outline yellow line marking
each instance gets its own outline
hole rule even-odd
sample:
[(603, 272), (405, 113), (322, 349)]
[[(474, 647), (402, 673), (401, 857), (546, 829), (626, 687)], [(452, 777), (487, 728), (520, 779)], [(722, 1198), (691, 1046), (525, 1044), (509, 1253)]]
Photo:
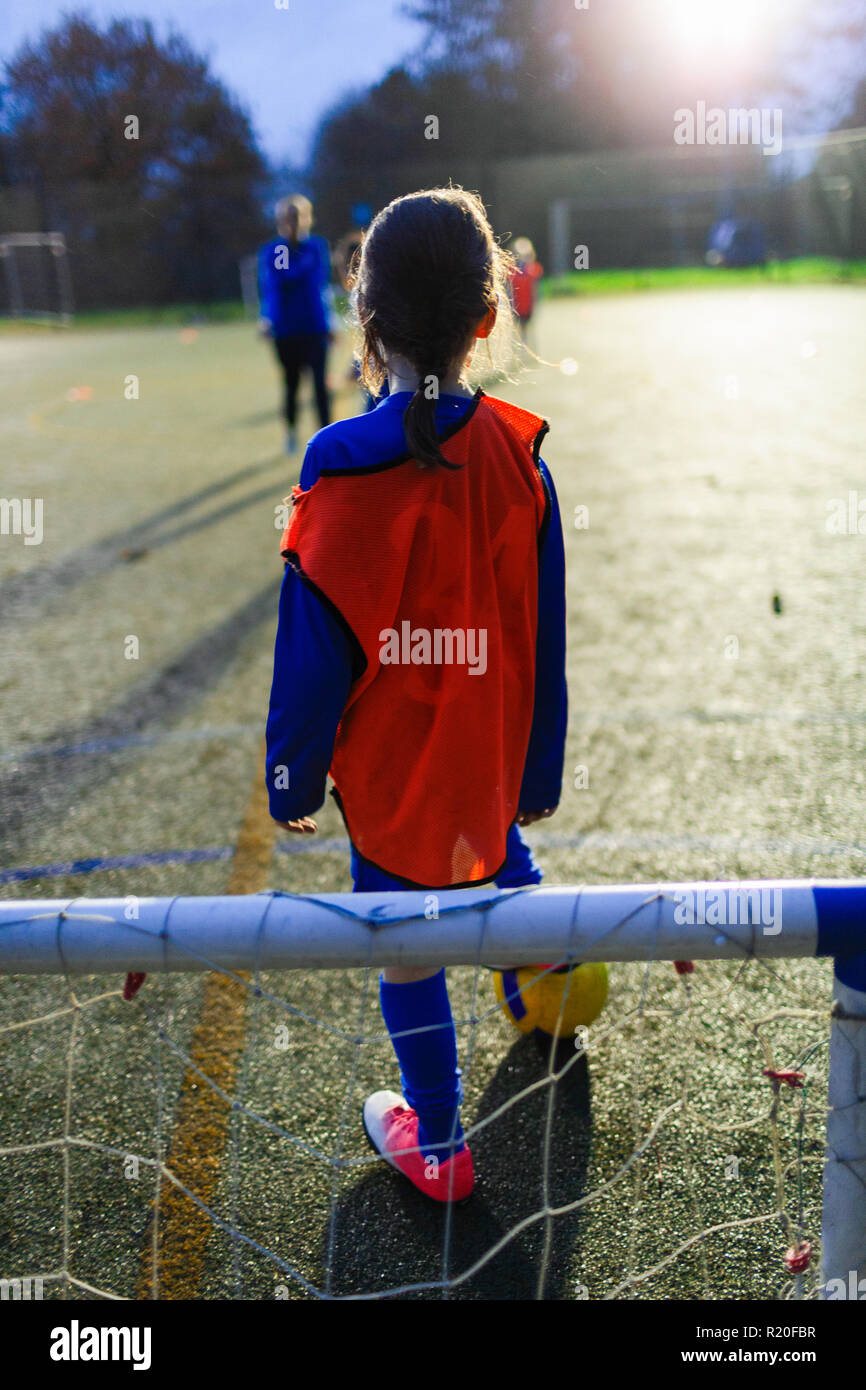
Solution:
[[(136, 1293), (138, 1299), (182, 1300), (199, 1298), (207, 1244), (211, 1229), (209, 1217), (182, 1191), (170, 1183), (164, 1192), (160, 1187), (146, 1239)], [(182, 1085), (166, 1164), (185, 1187), (210, 1207), (217, 1191), (229, 1129), (231, 1110), (190, 1065)], [(233, 1095), (246, 1036), (246, 984), (213, 972), (206, 977), (201, 1011), (190, 1045), (190, 1060), (229, 1096)], [(269, 814), (262, 758), (257, 761), (256, 778), (248, 802), (226, 893), (245, 894), (261, 891), (268, 879), (276, 828)]]

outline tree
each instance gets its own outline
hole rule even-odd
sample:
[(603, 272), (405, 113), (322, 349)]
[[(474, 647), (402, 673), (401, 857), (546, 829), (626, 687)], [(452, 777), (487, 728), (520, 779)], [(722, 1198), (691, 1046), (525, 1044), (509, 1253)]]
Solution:
[[(516, 125), (531, 134), (537, 150), (649, 146), (670, 141), (672, 110), (703, 100), (709, 105), (783, 105), (787, 130), (813, 131), (832, 127), (863, 71), (866, 52), (866, 0), (825, 0), (818, 6), (802, 0), (776, 0), (763, 8), (754, 0), (750, 41), (724, 44), (721, 51), (709, 41), (690, 48), (677, 42), (677, 9), (658, 0), (589, 0), (584, 9), (570, 0), (405, 0), (403, 10), (426, 28), (414, 64), (422, 76), (445, 70), (459, 72), (487, 96), (493, 118), (504, 117), (500, 129)], [(736, 19), (721, 0), (691, 0), (692, 7), (709, 15), (709, 32), (736, 34)]]
[(256, 192), (266, 170), (246, 115), (182, 37), (174, 34), (159, 44), (148, 21), (115, 20), (101, 31), (81, 15), (72, 15), (34, 42), (25, 44), (8, 64), (6, 80), (5, 145), (11, 180), (37, 190), (45, 230), (64, 230), (70, 247), (78, 302), (89, 305), (212, 299), (237, 292), (236, 260), (264, 233)]

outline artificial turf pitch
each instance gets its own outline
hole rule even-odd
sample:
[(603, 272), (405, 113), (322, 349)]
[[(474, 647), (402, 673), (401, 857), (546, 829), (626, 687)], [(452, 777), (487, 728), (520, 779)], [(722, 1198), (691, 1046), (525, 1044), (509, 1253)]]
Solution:
[[(831, 505), (859, 487), (866, 336), (862, 287), (765, 287), (548, 301), (537, 326), (541, 355), (578, 360), (574, 376), (538, 365), (501, 391), (551, 420), (543, 452), (559, 488), (568, 559), (570, 728), (562, 803), (556, 818), (529, 832), (550, 883), (861, 875), (866, 847), (860, 835), (866, 731), (862, 665), (866, 539), (827, 531)], [(704, 963), (683, 979), (669, 965), (613, 967), (610, 1003), (579, 1060), (568, 1044), (553, 1061), (568, 1068), (554, 1087), (543, 1084), (551, 1058), (494, 1013), (490, 978), (461, 968), (450, 973), (464, 1065), (466, 1125), (505, 1109), (472, 1139), (479, 1184), (471, 1203), (449, 1218), (369, 1157), (358, 1112), (368, 1090), (398, 1084), (372, 981), (361, 972), (271, 973), (235, 1012), (231, 1092), (243, 1109), (216, 1102), (208, 1154), (210, 1219), (203, 1244), (182, 1227), (173, 1258), (186, 1296), (253, 1299), (367, 1293), (454, 1280), (450, 1298), (774, 1298), (788, 1284), (772, 1152), (776, 1135), (787, 1215), (818, 1243), (831, 967), (807, 961), (767, 967)], [(274, 367), (248, 325), (172, 328), (5, 332), (0, 340), (1, 495), (44, 498), (42, 544), (0, 536), (1, 870), (5, 898), (217, 894), (240, 882), (237, 848), (260, 765), (280, 574), (275, 509), (298, 475), (282, 451)], [(134, 1298), (146, 1287), (154, 1172), (141, 1158), (176, 1156), (182, 1087), (206, 986), (201, 976), (150, 977), (132, 1003), (121, 1000), (119, 977), (75, 981), (78, 1001), (108, 995), (75, 1013), (65, 981), (53, 977), (0, 980), (1, 1148), (84, 1137), (107, 1151), (69, 1143), (4, 1156), (0, 1169), (0, 1245), (6, 1278), (66, 1269), (93, 1287)], [(309, 893), (350, 888), (342, 824), (330, 803), (320, 812), (318, 844), (276, 841), (247, 884)], [(803, 1062), (807, 1088), (781, 1094), (773, 1127), (767, 1056), (780, 1068)], [(45, 1297), (86, 1297), (86, 1289), (47, 1282)], [(649, 1146), (629, 1164), (662, 1111), (678, 1101)], [(336, 404), (350, 414), (357, 399), (345, 385)], [(128, 376), (139, 378), (138, 400), (125, 399)], [(402, 1296), (442, 1297), (437, 1286)]]

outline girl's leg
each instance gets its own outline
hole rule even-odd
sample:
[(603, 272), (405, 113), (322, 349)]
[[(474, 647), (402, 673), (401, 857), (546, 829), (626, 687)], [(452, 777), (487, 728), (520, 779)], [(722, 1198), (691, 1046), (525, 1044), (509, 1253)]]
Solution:
[(308, 360), (313, 376), (316, 404), (320, 425), (322, 429), (330, 423), (330, 398), (327, 386), (326, 376), (328, 339), (326, 335), (315, 335), (310, 342)]
[(296, 423), (297, 397), (302, 358), (296, 340), (290, 336), (274, 339), (274, 345), (282, 369), (284, 381), (284, 415), (289, 430), (293, 430)]
[(438, 973), (442, 967), (384, 967), (381, 978), (388, 983), (397, 984), (414, 983), (421, 980), (429, 978)]
[[(442, 1159), (465, 1148), (459, 1117), (459, 1108), (462, 1097), (455, 1030), (444, 969), (389, 967), (380, 976), (380, 1001), (383, 1015), (400, 1068), (402, 1090), (407, 1103), (418, 1114), (418, 1145), (426, 1155), (433, 1154)], [(352, 848), (352, 872), (355, 892), (401, 890), (402, 885), (363, 862)]]
[(540, 884), (544, 877), (535, 860), (530, 847), (523, 837), (519, 826), (515, 823), (511, 827), (507, 838), (506, 853), (506, 861), (502, 871), (496, 880), (497, 887), (505, 889)]
[(380, 981), (380, 997), (382, 1012), (400, 1066), (402, 1091), (407, 1103), (418, 1114), (418, 1144), (425, 1156), (432, 1153), (443, 1159), (465, 1148), (458, 1112), (462, 1097), (456, 1035), (447, 988), (445, 971), (443, 967), (437, 973), (410, 982), (390, 983), (383, 975)]

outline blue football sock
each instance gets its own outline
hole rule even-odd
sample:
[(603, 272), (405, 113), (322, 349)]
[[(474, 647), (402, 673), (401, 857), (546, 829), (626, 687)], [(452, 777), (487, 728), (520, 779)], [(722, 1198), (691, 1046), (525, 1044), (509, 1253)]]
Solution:
[[(400, 1066), (402, 1089), (406, 1102), (417, 1112), (419, 1123), (419, 1146), (424, 1154), (438, 1150), (441, 1158), (465, 1148), (459, 1114), (462, 1091), (457, 1056), (456, 1036), (443, 968), (437, 975), (422, 980), (403, 984), (389, 983), (380, 976), (380, 996), (382, 1012)], [(406, 1030), (427, 1029), (421, 1033)]]

